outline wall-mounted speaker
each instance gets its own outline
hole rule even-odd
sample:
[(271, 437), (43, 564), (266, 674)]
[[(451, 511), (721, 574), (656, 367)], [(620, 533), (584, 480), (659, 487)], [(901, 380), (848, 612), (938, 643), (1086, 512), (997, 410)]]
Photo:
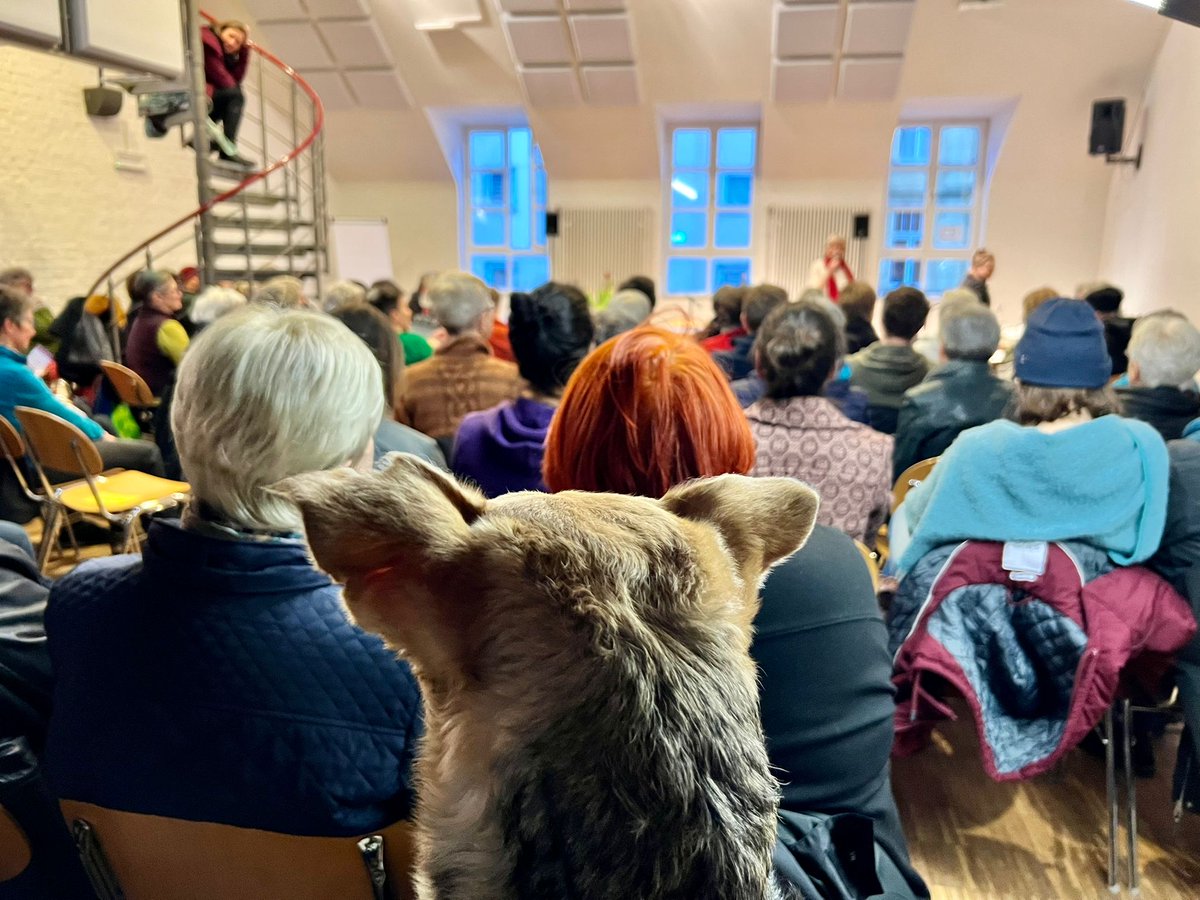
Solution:
[(1125, 111), (1125, 100), (1121, 99), (1095, 100), (1092, 110), (1091, 128), (1089, 138), (1089, 154), (1094, 155), (1113, 155), (1121, 153), (1123, 142)]
[(547, 237), (553, 237), (559, 235), (559, 212), (545, 212), (545, 229)]
[(857, 239), (869, 238), (869, 222), (870, 218), (868, 214), (859, 214), (854, 216), (853, 225), (853, 237)]
[(89, 116), (110, 117), (117, 115), (122, 107), (123, 92), (119, 89), (103, 86), (83, 88), (86, 112)]

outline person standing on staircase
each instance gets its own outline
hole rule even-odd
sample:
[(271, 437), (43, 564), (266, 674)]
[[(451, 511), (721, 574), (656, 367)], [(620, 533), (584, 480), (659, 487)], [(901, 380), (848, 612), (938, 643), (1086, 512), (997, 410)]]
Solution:
[[(202, 28), (206, 87), (211, 103), (210, 119), (221, 123), (226, 137), (230, 143), (235, 144), (243, 112), (245, 101), (241, 86), (246, 74), (250, 52), (246, 45), (248, 32), (244, 24), (233, 19)], [(219, 149), (220, 159), (247, 168), (254, 168), (253, 164), (237, 153), (231, 155)]]

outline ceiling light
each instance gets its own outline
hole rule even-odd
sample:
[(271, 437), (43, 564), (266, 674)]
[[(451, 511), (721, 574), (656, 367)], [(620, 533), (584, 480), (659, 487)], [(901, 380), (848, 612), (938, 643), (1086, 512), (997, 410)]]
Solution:
[(1132, 2), (1157, 10), (1161, 9), (1162, 5), (1162, 0), (1132, 0)]

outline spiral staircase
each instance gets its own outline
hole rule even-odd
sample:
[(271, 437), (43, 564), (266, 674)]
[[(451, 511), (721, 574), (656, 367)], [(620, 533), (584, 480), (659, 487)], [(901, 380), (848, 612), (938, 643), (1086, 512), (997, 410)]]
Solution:
[[(112, 263), (95, 281), (88, 292), (112, 295), (131, 273), (144, 268), (161, 267), (177, 269), (194, 260), (205, 286), (222, 282), (260, 281), (283, 273), (310, 280), (313, 294), (320, 295), (322, 273), (328, 271), (328, 233), (323, 156), (324, 111), (318, 95), (294, 69), (252, 41), (246, 42), (252, 57), (242, 87), (247, 99), (237, 142), (240, 154), (259, 163), (253, 171), (212, 160), (208, 153), (195, 152), (199, 206), (154, 234)], [(185, 35), (188, 70), (183, 80), (168, 84), (152, 78), (127, 78), (117, 82), (135, 94), (180, 90), (190, 94), (191, 117), (185, 124), (173, 129), (183, 149), (184, 141), (205, 144), (206, 106), (200, 29), (206, 23), (215, 23), (215, 18), (186, 1)]]

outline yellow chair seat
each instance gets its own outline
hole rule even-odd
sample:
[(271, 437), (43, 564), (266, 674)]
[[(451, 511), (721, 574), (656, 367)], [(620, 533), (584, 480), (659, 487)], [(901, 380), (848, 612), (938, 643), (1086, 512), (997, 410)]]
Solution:
[[(105, 507), (109, 513), (122, 513), (167, 497), (173, 494), (188, 494), (191, 486), (184, 482), (170, 480), (131, 470), (116, 470), (97, 476), (95, 480)], [(71, 511), (82, 513), (99, 514), (101, 511), (92, 492), (85, 481), (62, 490), (58, 500)]]

